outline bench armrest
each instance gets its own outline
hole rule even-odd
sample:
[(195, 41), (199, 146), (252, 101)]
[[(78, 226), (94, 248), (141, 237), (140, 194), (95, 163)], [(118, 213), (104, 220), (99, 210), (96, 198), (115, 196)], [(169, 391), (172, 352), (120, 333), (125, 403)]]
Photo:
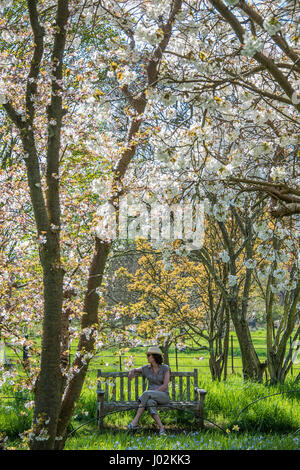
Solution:
[(195, 392), (198, 394), (203, 395), (205, 396), (207, 393), (207, 391), (203, 389), (196, 387), (194, 387)]

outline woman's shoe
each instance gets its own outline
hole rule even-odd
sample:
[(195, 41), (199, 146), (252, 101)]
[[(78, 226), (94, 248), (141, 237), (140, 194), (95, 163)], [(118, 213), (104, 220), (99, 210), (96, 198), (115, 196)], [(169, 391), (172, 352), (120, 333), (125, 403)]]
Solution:
[(159, 430), (159, 436), (163, 436), (167, 434), (166, 433), (165, 428), (164, 430), (163, 428)]
[(129, 425), (128, 423), (127, 429), (130, 430), (138, 430), (140, 429), (139, 426), (134, 426), (131, 422)]

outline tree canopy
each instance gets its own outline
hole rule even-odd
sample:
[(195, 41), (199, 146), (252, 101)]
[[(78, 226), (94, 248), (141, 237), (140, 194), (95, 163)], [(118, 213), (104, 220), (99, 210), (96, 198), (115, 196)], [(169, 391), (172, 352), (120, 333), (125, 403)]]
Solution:
[[(158, 308), (158, 293), (164, 288), (159, 304), (166, 331), (178, 326), (174, 312), (179, 312), (203, 336), (203, 318), (211, 319), (209, 338), (228, 332), (229, 318), (235, 327), (242, 353), (244, 376), (259, 381), (266, 365), (274, 381), (283, 381), (291, 365), (292, 348), (285, 357), (290, 336), (295, 342), (299, 335), (299, 217), (300, 211), (299, 158), (300, 65), (299, 38), (299, 6), (297, 1), (189, 0), (123, 0), (0, 0), (0, 179), (2, 184), (1, 217), (1, 298), (0, 329), (2, 337), (17, 349), (26, 345), (38, 353), (37, 359), (23, 365), (26, 375), (19, 376), (17, 371), (3, 372), (1, 381), (17, 379), (19, 386), (31, 389), (35, 396), (33, 425), (28, 435), (32, 449), (63, 448), (69, 423), (84, 382), (89, 364), (97, 350), (109, 347), (121, 338), (110, 333), (110, 323), (104, 314), (105, 304), (101, 289), (112, 281), (107, 270), (112, 254), (122, 249), (121, 225), (125, 200), (126, 211), (125, 229), (151, 240), (151, 223), (157, 222), (158, 242), (148, 260), (156, 254), (155, 275), (164, 276), (147, 286), (139, 309)], [(247, 324), (249, 300), (255, 288), (265, 302), (268, 355), (267, 364), (260, 364)], [(170, 253), (160, 225), (162, 207), (166, 211), (175, 240), (180, 241), (179, 254)], [(273, 336), (274, 305), (280, 295), (285, 298), (277, 336)], [(186, 291), (200, 286), (201, 301), (192, 311), (188, 305)], [(64, 360), (71, 340), (78, 341), (77, 353), (70, 367)], [(201, 204), (205, 237), (199, 241), (195, 211)], [(24, 337), (29, 327), (41, 334), (41, 342)], [(216, 353), (211, 345), (212, 370), (220, 378)], [(139, 292), (145, 284), (143, 276), (134, 281)], [(188, 211), (187, 206), (190, 210), (189, 238), (187, 217), (182, 227), (180, 221)], [(180, 258), (176, 267), (170, 260), (177, 254)], [(162, 308), (171, 288), (171, 300)], [(216, 291), (218, 302), (210, 302)]]

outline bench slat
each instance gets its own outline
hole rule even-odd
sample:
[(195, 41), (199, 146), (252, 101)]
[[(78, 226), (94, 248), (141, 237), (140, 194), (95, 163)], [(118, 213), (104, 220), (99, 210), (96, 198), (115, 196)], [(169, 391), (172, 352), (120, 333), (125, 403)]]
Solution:
[(135, 399), (137, 400), (139, 396), (138, 385), (138, 377), (139, 376), (135, 375)]
[(170, 375), (170, 376), (179, 377), (192, 377), (194, 376), (194, 372), (172, 372), (171, 370)]
[[(165, 405), (157, 405), (157, 408), (166, 409), (178, 408), (180, 409), (189, 408), (193, 408), (197, 410), (199, 406), (199, 402), (192, 402), (172, 401)], [(110, 402), (104, 402), (105, 409), (116, 409), (120, 408), (125, 409), (125, 408), (130, 409), (134, 409), (138, 407), (139, 403), (138, 401), (122, 402), (112, 401), (108, 401)]]
[(179, 396), (180, 402), (183, 398), (183, 382), (182, 378), (183, 380), (182, 376), (179, 376)]
[(197, 400), (198, 398), (198, 394), (196, 390), (196, 389), (198, 386), (198, 369), (195, 368), (194, 371), (194, 400)]
[(175, 377), (173, 376), (171, 376), (172, 390), (172, 399), (175, 400)]
[(190, 401), (191, 397), (190, 390), (190, 379), (189, 375), (186, 379), (187, 383), (187, 401)]
[(128, 401), (131, 401), (131, 379), (130, 381), (128, 377)]
[(123, 401), (124, 401), (124, 376), (122, 376), (124, 375), (120, 376), (120, 400)]
[(119, 371), (115, 372), (101, 372), (101, 376), (104, 377), (119, 377), (121, 376), (126, 377), (128, 376), (128, 372), (122, 372)]
[(116, 398), (116, 379), (115, 377), (113, 381), (112, 394), (112, 398), (115, 402)]

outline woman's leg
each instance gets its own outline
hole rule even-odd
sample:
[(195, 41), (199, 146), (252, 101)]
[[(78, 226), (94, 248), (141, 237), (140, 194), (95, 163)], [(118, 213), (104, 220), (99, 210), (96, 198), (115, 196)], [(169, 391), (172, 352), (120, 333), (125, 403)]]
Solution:
[(168, 395), (163, 392), (157, 391), (153, 391), (152, 393), (151, 391), (151, 396), (147, 402), (149, 409), (150, 414), (157, 424), (160, 430), (164, 430), (164, 427), (161, 421), (157, 411), (156, 405), (159, 404), (163, 405), (168, 403), (170, 399)]
[(151, 415), (153, 419), (154, 419), (157, 424), (159, 428), (159, 429), (163, 430), (164, 428), (163, 424), (162, 423), (158, 414), (159, 413), (156, 413)]
[(137, 413), (132, 422), (133, 427), (134, 426), (137, 426), (138, 424), (139, 419), (145, 409), (145, 408), (141, 406), (140, 408), (139, 406)]
[(138, 398), (139, 406), (137, 413), (131, 424), (134, 426), (137, 426), (140, 418), (145, 409), (145, 406), (147, 402), (148, 398), (149, 392), (146, 391)]

